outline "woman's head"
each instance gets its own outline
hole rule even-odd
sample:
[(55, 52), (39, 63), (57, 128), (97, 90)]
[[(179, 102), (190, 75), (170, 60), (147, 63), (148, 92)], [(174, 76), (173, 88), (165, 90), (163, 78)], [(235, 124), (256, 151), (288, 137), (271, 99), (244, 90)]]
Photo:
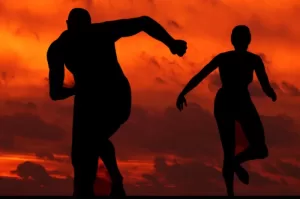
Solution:
[(235, 49), (238, 50), (247, 50), (249, 45), (251, 41), (251, 36), (250, 29), (245, 25), (239, 25), (235, 27), (234, 28), (232, 31), (231, 38), (231, 42)]

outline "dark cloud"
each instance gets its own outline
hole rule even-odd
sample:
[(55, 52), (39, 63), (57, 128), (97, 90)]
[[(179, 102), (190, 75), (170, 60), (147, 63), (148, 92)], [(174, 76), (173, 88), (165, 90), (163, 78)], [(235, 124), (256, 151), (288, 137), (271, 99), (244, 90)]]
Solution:
[[(67, 158), (65, 157), (57, 157), (53, 154), (49, 152), (43, 151), (42, 150), (40, 151), (35, 153), (36, 158), (44, 160), (57, 161), (55, 162), (66, 163), (71, 164), (71, 160), (69, 156)], [(68, 149), (59, 149), (62, 155), (63, 154), (69, 155), (70, 153), (71, 146), (68, 146)], [(52, 171), (55, 172), (50, 174), (60, 174), (60, 172), (58, 171)], [(50, 150), (52, 149), (47, 149)]]
[(268, 56), (264, 53), (257, 53), (257, 55), (259, 55), (263, 61), (263, 62), (265, 65), (267, 72), (269, 68), (268, 65), (272, 64), (272, 62), (273, 61), (269, 60)]
[[(184, 111), (180, 112), (174, 107), (166, 108), (163, 114), (155, 113), (137, 106), (133, 106), (132, 114), (128, 122), (124, 124), (118, 132), (114, 135), (113, 140), (116, 145), (119, 157), (126, 159), (135, 154), (172, 154), (183, 157), (196, 158), (210, 157), (211, 158), (222, 159), (222, 150), (216, 122), (211, 112), (198, 105), (190, 102)], [(285, 115), (277, 115), (273, 116), (261, 115), (261, 119), (264, 127), (267, 145), (271, 148), (278, 149), (282, 148), (288, 150), (299, 147), (300, 139), (294, 120), (290, 117)], [(237, 133), (237, 145), (243, 146), (247, 144), (246, 140), (241, 129)]]
[(168, 22), (168, 26), (173, 27), (171, 28), (182, 29), (182, 26), (177, 22), (173, 20), (169, 20)]
[[(181, 87), (185, 85), (180, 81), (181, 74), (177, 72), (179, 68), (183, 72), (183, 68), (180, 63), (174, 60), (170, 60), (170, 59), (163, 56), (162, 57), (152, 56), (145, 52), (144, 52), (140, 54), (140, 57), (142, 61), (142, 71), (147, 74), (147, 76), (143, 78), (149, 78), (150, 81), (155, 78), (155, 82), (160, 83), (164, 82), (169, 84), (167, 85), (169, 86), (175, 85)], [(146, 62), (147, 64), (144, 63)]]
[(129, 185), (126, 186), (129, 194), (138, 195), (138, 194), (147, 195), (207, 195), (220, 195), (224, 194), (224, 189), (219, 186), (215, 181), (220, 181), (221, 173), (211, 166), (207, 166), (202, 163), (198, 162), (194, 162), (183, 164), (177, 163), (175, 159), (172, 164), (167, 164), (167, 160), (163, 157), (156, 157), (154, 160), (154, 172), (145, 174), (143, 175), (144, 181), (139, 182), (135, 185), (136, 189)]
[(276, 164), (276, 165), (278, 169), (283, 175), (295, 178), (300, 179), (300, 167), (294, 164), (287, 162), (282, 161), (278, 161)]
[(30, 178), (33, 180), (37, 181), (41, 185), (46, 185), (50, 182), (52, 178), (51, 177), (46, 170), (42, 165), (30, 162), (25, 162), (18, 165), (16, 170), (11, 172), (14, 174), (16, 174), (23, 179), (27, 180)]
[(263, 123), (265, 130), (267, 144), (271, 147), (282, 148), (290, 148), (297, 147), (299, 146), (300, 138), (299, 134), (297, 133), (294, 120), (290, 117), (285, 115), (269, 116), (267, 116), (261, 115), (261, 119)]
[[(49, 123), (45, 122), (42, 118), (34, 114), (28, 113), (17, 113), (12, 115), (4, 115), (0, 116), (0, 126), (1, 130), (0, 139), (0, 147), (7, 150), (22, 151), (32, 147), (34, 147), (34, 141), (47, 142), (47, 143), (51, 142), (52, 146), (56, 142), (61, 141), (65, 137), (66, 133), (64, 130), (54, 124)], [(30, 140), (30, 143), (26, 142), (18, 143), (15, 142), (17, 138), (20, 138)]]
[(284, 22), (280, 22), (273, 24), (270, 23), (266, 21), (260, 16), (256, 14), (254, 15), (253, 15), (248, 19), (247, 24), (250, 28), (253, 34), (257, 35), (262, 38), (266, 38), (268, 40), (277, 40), (281, 43), (282, 41), (289, 42), (293, 41), (298, 43), (300, 41), (297, 36), (293, 32), (288, 24)]
[(157, 83), (162, 84), (166, 84), (167, 83), (164, 79), (160, 77), (156, 77), (155, 80)]
[(25, 162), (18, 165), (16, 169), (11, 173), (17, 174), (21, 179), (2, 177), (0, 181), (0, 185), (2, 188), (0, 191), (0, 195), (21, 195), (19, 196), (26, 195), (72, 195), (72, 185), (73, 179), (69, 177), (65, 177), (64, 179), (60, 179), (56, 178), (50, 176), (49, 171), (46, 170), (44, 166), (35, 163), (29, 162)]
[[(19, 196), (59, 196), (57, 195), (66, 196), (71, 196), (73, 191), (73, 178), (69, 176), (64, 176), (58, 171), (51, 171), (47, 170), (44, 166), (39, 164), (27, 161), (22, 163), (17, 166), (16, 170), (12, 171), (12, 173), (17, 175), (21, 178), (19, 179), (11, 177), (0, 177), (0, 195)], [(108, 180), (97, 177), (95, 184), (95, 193), (98, 195), (108, 195), (110, 188), (110, 183)], [(62, 175), (62, 178), (51, 177), (56, 174)]]
[(32, 37), (32, 36), (38, 41), (40, 41), (40, 38), (39, 34), (34, 31), (28, 30), (30, 29), (25, 29), (21, 27), (17, 28), (14, 32), (14, 33), (16, 36), (25, 37)]
[(271, 178), (263, 176), (263, 175), (257, 172), (252, 171), (250, 172), (249, 173), (250, 177), (251, 185), (258, 187), (265, 187), (275, 185), (282, 183), (281, 181), (272, 180)]
[(35, 110), (37, 109), (37, 105), (33, 102), (22, 102), (21, 100), (17, 101), (19, 100), (6, 100), (4, 103), (4, 105), (10, 109), (19, 110), (25, 110), (30, 111)]
[[(215, 165), (207, 165), (203, 162), (193, 161), (186, 163), (178, 163), (175, 159), (171, 160), (164, 157), (156, 157), (154, 160), (154, 172), (143, 174), (144, 181), (138, 181), (135, 185), (126, 185), (126, 189), (129, 194), (136, 195), (178, 195), (226, 195), (225, 186), (222, 176), (222, 173), (216, 169)], [(254, 195), (256, 191), (263, 190), (262, 193), (266, 193), (270, 186), (282, 186), (282, 182), (273, 180), (254, 171), (249, 171), (251, 183), (247, 188), (242, 186), (240, 182), (236, 179), (235, 185), (236, 187), (235, 191), (239, 195)]]
[(37, 158), (49, 160), (55, 160), (55, 158), (53, 154), (52, 153), (42, 152), (36, 152), (35, 154)]
[[(267, 163), (263, 164), (263, 167), (266, 172), (279, 176), (284, 177), (290, 177), (298, 179), (300, 179), (300, 174), (299, 172), (300, 168), (297, 164), (280, 160), (278, 160), (273, 164)], [(289, 183), (284, 180), (282, 180), (283, 184), (284, 182), (288, 184)]]
[(263, 164), (262, 164), (264, 171), (265, 171), (272, 174), (279, 174), (280, 172), (277, 167), (269, 163), (265, 163)]
[[(160, 63), (159, 62), (156, 57), (148, 55), (146, 52), (142, 52), (140, 56), (141, 59), (146, 61), (150, 64), (150, 68), (152, 66), (154, 66), (160, 69), (161, 67)], [(149, 65), (146, 66), (149, 67)]]
[(284, 80), (281, 84), (281, 85), (283, 89), (288, 95), (295, 96), (300, 96), (300, 89), (294, 85), (285, 81)]
[(24, 60), (21, 55), (14, 51), (10, 49), (1, 52), (0, 55), (0, 88), (6, 88), (10, 89), (8, 92), (11, 92), (10, 86), (12, 85), (12, 83), (21, 78), (25, 81), (32, 78), (33, 75), (34, 77), (35, 72), (29, 71), (28, 67), (24, 64)]
[[(251, 95), (251, 96), (258, 97), (266, 97), (266, 94), (264, 93), (260, 84), (258, 81), (253, 81), (249, 86), (249, 91)], [(278, 84), (274, 82), (270, 82), (271, 85), (273, 89), (277, 92), (281, 92), (281, 90)]]
[[(220, 148), (219, 138), (214, 119), (211, 113), (200, 106), (196, 104), (190, 103), (187, 109), (181, 113), (174, 107), (168, 107), (162, 115), (149, 113), (144, 109), (140, 107), (134, 106), (132, 111), (132, 115), (130, 119), (113, 138), (113, 139), (116, 144), (117, 148), (122, 147), (128, 148), (119, 152), (118, 151), (119, 156), (125, 155), (124, 152), (131, 151), (126, 155), (137, 153), (168, 153), (175, 154), (179, 156), (190, 157), (208, 156), (213, 155), (215, 156), (219, 154)], [(124, 139), (128, 140), (125, 145)]]
[(15, 76), (13, 75), (15, 74), (12, 74), (6, 71), (0, 71), (0, 86), (7, 86), (11, 81), (12, 80), (13, 80)]
[(4, 134), (8, 134), (12, 136), (18, 136), (33, 139), (38, 139), (50, 141), (55, 141), (60, 140), (64, 137), (65, 133), (64, 130), (57, 126), (56, 125), (45, 122), (43, 119), (36, 115), (28, 113), (17, 113), (13, 115), (1, 116), (0, 117), (0, 124), (2, 131)]

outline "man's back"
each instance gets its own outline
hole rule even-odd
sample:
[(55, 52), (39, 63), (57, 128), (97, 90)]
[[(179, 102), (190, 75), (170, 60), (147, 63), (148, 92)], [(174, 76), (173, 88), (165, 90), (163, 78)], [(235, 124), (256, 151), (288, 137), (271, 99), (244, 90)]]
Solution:
[(108, 84), (117, 86), (118, 82), (123, 80), (125, 78), (117, 59), (115, 48), (115, 42), (111, 36), (105, 32), (105, 27), (103, 27), (103, 32), (101, 28), (104, 24), (91, 24), (90, 27), (79, 33), (74, 33), (70, 31), (64, 31), (56, 42), (58, 42), (62, 50), (64, 62), (67, 68), (74, 76), (77, 94), (87, 91), (91, 94), (89, 89), (111, 89)]

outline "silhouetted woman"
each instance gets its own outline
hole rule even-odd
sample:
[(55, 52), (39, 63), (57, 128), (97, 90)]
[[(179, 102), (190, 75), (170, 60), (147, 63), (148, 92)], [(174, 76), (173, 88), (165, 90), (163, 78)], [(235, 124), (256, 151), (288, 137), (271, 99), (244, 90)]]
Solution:
[[(186, 103), (185, 95), (194, 88), (213, 71), (218, 68), (222, 84), (216, 95), (214, 106), (214, 114), (219, 131), (224, 153), (223, 169), (222, 171), (229, 197), (234, 195), (233, 183), (235, 171), (240, 180), (245, 184), (249, 184), (249, 177), (248, 173), (240, 164), (249, 160), (262, 159), (268, 157), (268, 150), (265, 143), (264, 130), (258, 113), (252, 101), (248, 90), (248, 86), (253, 80), (254, 70), (265, 94), (276, 102), (276, 94), (270, 84), (268, 79), (262, 59), (257, 55), (247, 51), (249, 45), (251, 41), (251, 34), (249, 28), (244, 25), (238, 25), (232, 30), (231, 40), (234, 50), (222, 53), (213, 58), (201, 71), (192, 78), (177, 98), (177, 108), (181, 111)], [(248, 141), (249, 145), (244, 151), (235, 156), (235, 120), (240, 123)]]

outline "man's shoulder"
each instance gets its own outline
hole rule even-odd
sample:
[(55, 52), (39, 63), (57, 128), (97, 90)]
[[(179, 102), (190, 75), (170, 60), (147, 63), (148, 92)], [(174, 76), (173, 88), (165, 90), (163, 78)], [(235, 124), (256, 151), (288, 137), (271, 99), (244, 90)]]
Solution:
[(97, 23), (92, 23), (89, 28), (88, 30), (93, 36), (93, 34), (97, 34), (98, 37), (104, 36), (106, 37), (111, 36), (110, 27), (110, 26), (109, 22), (101, 22)]
[(62, 45), (66, 39), (68, 33), (66, 32), (68, 31), (63, 31), (65, 32), (62, 32), (60, 36), (52, 42), (49, 46), (48, 51), (52, 51), (61, 49)]

